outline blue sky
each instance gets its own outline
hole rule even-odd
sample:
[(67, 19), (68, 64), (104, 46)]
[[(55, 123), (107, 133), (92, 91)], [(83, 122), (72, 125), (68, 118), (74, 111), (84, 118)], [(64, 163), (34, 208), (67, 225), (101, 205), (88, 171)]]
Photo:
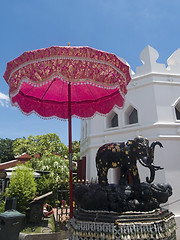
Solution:
[[(44, 134), (52, 132), (58, 134), (63, 142), (67, 145), (67, 123), (59, 120), (43, 120), (35, 115), (27, 116), (23, 115), (18, 109), (11, 107), (8, 98), (8, 86), (3, 77), (6, 67), (7, 62), (17, 57), (25, 51), (48, 47), (55, 45), (60, 45), (65, 46), (70, 42), (72, 46), (88, 46), (113, 53), (125, 59), (130, 65), (134, 72), (136, 68), (142, 64), (139, 58), (139, 55), (146, 45), (150, 45), (158, 51), (160, 56), (158, 62), (165, 63), (172, 53), (180, 47), (180, 4), (179, 0), (163, 1), (165, 0), (62, 0), (15, 0), (0, 0), (0, 102), (0, 138), (9, 138), (13, 139), (24, 136)], [(79, 140), (80, 136), (80, 119), (73, 119), (73, 140)]]

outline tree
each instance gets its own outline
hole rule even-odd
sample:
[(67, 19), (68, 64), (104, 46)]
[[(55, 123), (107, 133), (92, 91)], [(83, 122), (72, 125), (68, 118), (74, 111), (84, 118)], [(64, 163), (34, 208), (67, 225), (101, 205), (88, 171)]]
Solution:
[(69, 163), (67, 159), (68, 158), (63, 158), (60, 156), (54, 155), (50, 157), (44, 156), (38, 161), (35, 160), (37, 159), (32, 159), (30, 162), (36, 170), (47, 171), (49, 171), (49, 174), (44, 175), (40, 178), (36, 180), (37, 184), (37, 189), (38, 195), (41, 195), (46, 193), (50, 191), (53, 191), (53, 195), (49, 198), (49, 203), (53, 205), (55, 205), (56, 198), (57, 192), (57, 188), (61, 185), (68, 185), (64, 183), (67, 183), (69, 180), (69, 171), (68, 167)]
[(28, 205), (30, 201), (31, 200), (35, 197), (37, 189), (36, 186), (35, 180), (33, 176), (33, 170), (32, 170), (25, 165), (19, 165), (12, 173), (12, 177), (11, 177), (9, 186), (7, 190), (7, 196), (12, 198), (13, 197), (17, 197), (17, 210), (22, 213), (25, 213), (28, 208)]
[(40, 157), (45, 156), (50, 156), (54, 154), (58, 154), (62, 156), (66, 156), (68, 154), (68, 150), (66, 145), (62, 143), (58, 135), (54, 133), (49, 133), (49, 134), (33, 136), (31, 134), (27, 139), (25, 138), (20, 138), (15, 140), (13, 144), (13, 150), (15, 155), (20, 155), (25, 152), (30, 155), (33, 156), (38, 154)]
[(69, 163), (67, 158), (64, 158), (60, 156), (55, 155), (47, 157), (45, 156), (44, 156), (38, 161), (35, 160), (37, 159), (31, 159), (33, 160), (29, 162), (35, 161), (37, 163), (33, 164), (35, 169), (37, 170), (48, 171), (50, 172), (49, 176), (55, 180), (56, 182), (60, 182), (62, 179), (63, 181), (67, 180), (68, 176), (68, 167)]
[(74, 161), (75, 161), (79, 160), (80, 146), (80, 142), (78, 141), (73, 141), (72, 144), (73, 160)]
[[(68, 147), (62, 143), (59, 137), (55, 133), (50, 133), (50, 134), (34, 136), (30, 135), (26, 140), (26, 138), (18, 139), (13, 143), (14, 151), (15, 155), (19, 155), (25, 152), (34, 157), (28, 162), (28, 166), (34, 170), (49, 171), (50, 173), (42, 176), (41, 178), (36, 180), (37, 185), (37, 189), (38, 195), (44, 194), (50, 191), (53, 191), (53, 195), (51, 198), (51, 204), (53, 204), (56, 199), (55, 195), (56, 195), (57, 188), (61, 185), (61, 189), (67, 187), (69, 180), (69, 172)], [(73, 154), (73, 161), (77, 161), (79, 158), (79, 142), (74, 140), (72, 144)], [(38, 158), (33, 156), (38, 155)]]
[(9, 161), (14, 159), (13, 147), (13, 143), (15, 141), (8, 138), (5, 139), (1, 138), (0, 139), (0, 161), (1, 163)]

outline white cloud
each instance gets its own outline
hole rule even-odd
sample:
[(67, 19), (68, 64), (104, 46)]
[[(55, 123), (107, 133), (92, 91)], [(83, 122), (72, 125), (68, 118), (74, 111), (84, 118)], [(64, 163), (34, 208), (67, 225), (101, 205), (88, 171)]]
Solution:
[(9, 96), (0, 92), (0, 106), (4, 107), (8, 107), (9, 105)]

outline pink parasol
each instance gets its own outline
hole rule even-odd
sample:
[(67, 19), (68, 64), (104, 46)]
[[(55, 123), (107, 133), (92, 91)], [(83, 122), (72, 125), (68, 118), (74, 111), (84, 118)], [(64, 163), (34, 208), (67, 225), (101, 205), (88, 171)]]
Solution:
[(19, 107), (23, 113), (28, 115), (32, 113), (35, 113), (44, 118), (50, 118), (55, 117), (69, 120), (69, 136), (70, 188), (70, 218), (73, 214), (72, 203), (72, 147), (71, 118), (74, 116), (86, 119), (92, 117), (96, 114), (107, 114), (115, 107), (123, 107), (124, 97), (127, 92), (126, 88), (131, 78), (129, 72), (129, 67), (119, 59), (116, 55), (98, 50), (88, 47), (69, 47), (53, 47), (32, 51), (25, 52), (20, 56), (8, 63), (4, 77), (9, 86), (9, 94), (12, 105)]

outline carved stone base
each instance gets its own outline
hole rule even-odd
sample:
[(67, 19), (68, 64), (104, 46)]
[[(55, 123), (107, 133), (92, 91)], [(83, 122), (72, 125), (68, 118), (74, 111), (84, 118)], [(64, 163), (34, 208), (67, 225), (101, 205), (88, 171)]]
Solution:
[(117, 213), (109, 212), (95, 212), (91, 211), (79, 210), (76, 212), (74, 217), (69, 221), (68, 226), (69, 239), (76, 240), (80, 240), (103, 239), (108, 240), (112, 239), (125, 240), (130, 240), (134, 239), (147, 240), (161, 239), (166, 240), (176, 240), (176, 225), (174, 217), (172, 213), (167, 210), (163, 209), (158, 209), (148, 212), (128, 212), (118, 215)]
[(168, 184), (150, 184), (142, 182), (142, 183), (134, 185), (127, 184), (127, 185), (110, 184), (106, 185), (94, 184), (76, 184), (74, 189), (74, 193), (75, 201), (78, 207), (86, 210), (103, 211), (123, 212), (132, 211), (144, 212), (151, 211), (155, 209), (160, 207), (160, 204), (167, 202), (168, 198), (172, 195), (172, 187)]

